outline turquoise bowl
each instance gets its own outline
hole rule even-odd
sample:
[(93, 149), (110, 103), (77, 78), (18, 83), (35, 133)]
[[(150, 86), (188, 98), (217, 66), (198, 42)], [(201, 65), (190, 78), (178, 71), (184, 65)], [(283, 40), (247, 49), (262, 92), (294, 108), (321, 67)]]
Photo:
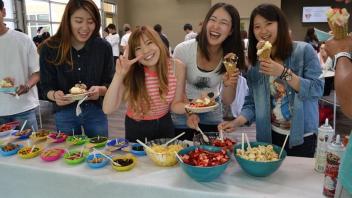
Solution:
[[(286, 158), (287, 154), (285, 150), (283, 150), (281, 157), (279, 160), (267, 162), (259, 162), (245, 159), (239, 156), (238, 156), (236, 151), (237, 149), (241, 149), (241, 144), (239, 144), (235, 146), (234, 151), (234, 155), (238, 163), (243, 170), (248, 174), (257, 177), (265, 177), (270, 175), (276, 171), (281, 165), (284, 159)], [(269, 143), (259, 142), (252, 142), (250, 143), (251, 147), (257, 147), (260, 145), (264, 146), (271, 145), (273, 146), (273, 150), (277, 153), (279, 154), (281, 150), (281, 147)], [(245, 144), (245, 147), (247, 147), (247, 144)]]
[[(181, 162), (177, 157), (177, 160), (181, 163), (179, 163), (181, 167), (187, 175), (188, 175), (193, 179), (200, 182), (209, 182), (219, 177), (226, 169), (230, 163), (232, 161), (228, 153), (229, 159), (226, 163), (220, 165), (208, 167), (204, 167), (194, 166)], [(218, 152), (222, 149), (221, 148), (213, 146), (205, 145), (202, 145), (198, 146), (193, 146), (185, 148), (178, 152), (178, 155), (182, 155), (187, 154), (197, 148), (200, 148), (209, 151), (214, 152)]]

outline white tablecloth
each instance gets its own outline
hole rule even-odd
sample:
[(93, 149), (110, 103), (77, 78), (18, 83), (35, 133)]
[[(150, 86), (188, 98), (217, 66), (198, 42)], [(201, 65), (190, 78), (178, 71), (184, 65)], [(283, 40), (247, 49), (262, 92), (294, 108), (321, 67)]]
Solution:
[(168, 168), (155, 166), (147, 157), (138, 157), (138, 163), (135, 168), (128, 172), (116, 172), (109, 165), (101, 169), (94, 170), (89, 168), (85, 163), (73, 166), (66, 164), (63, 159), (53, 162), (44, 162), (38, 157), (26, 160), (22, 159), (15, 155), (10, 157), (0, 157), (0, 197), (13, 198), (38, 198), (42, 197), (48, 198), (79, 197), (106, 198), (110, 197), (119, 198), (123, 197), (134, 198), (134, 197), (169, 198), (179, 197), (186, 198), (192, 198), (251, 197), (278, 197), (282, 198), (297, 197), (322, 197), (323, 181), (323, 175), (318, 173), (313, 170), (314, 164), (314, 159), (293, 157), (287, 157), (279, 170), (269, 177), (261, 178), (252, 177), (243, 172), (234, 160), (227, 169), (224, 174), (212, 182), (204, 183), (200, 183), (193, 180), (185, 174), (179, 166), (170, 167)]

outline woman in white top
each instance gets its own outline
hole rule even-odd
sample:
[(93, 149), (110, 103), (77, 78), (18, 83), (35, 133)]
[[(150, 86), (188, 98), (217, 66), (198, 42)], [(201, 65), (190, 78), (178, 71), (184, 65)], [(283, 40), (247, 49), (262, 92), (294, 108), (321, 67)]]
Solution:
[[(176, 130), (176, 134), (185, 131), (188, 133), (184, 136), (187, 139), (192, 139), (194, 130), (185, 130), (189, 127), (194, 129), (199, 126), (205, 132), (217, 131), (217, 126), (222, 120), (222, 114), (221, 101), (229, 106), (234, 99), (236, 92), (236, 86), (239, 75), (239, 69), (244, 69), (244, 48), (240, 33), (240, 18), (237, 9), (230, 4), (222, 3), (217, 3), (209, 10), (206, 16), (200, 32), (196, 39), (185, 41), (176, 46), (174, 53), (174, 57), (181, 60), (186, 66), (186, 91), (187, 99), (191, 100), (199, 98), (210, 93), (220, 105), (216, 110), (211, 112), (198, 114), (192, 114), (187, 116), (177, 115), (173, 114), (173, 120)], [(238, 56), (238, 68), (233, 75), (228, 75), (222, 62), (224, 57), (229, 56), (231, 52)], [(220, 86), (223, 85), (222, 93), (220, 93)]]

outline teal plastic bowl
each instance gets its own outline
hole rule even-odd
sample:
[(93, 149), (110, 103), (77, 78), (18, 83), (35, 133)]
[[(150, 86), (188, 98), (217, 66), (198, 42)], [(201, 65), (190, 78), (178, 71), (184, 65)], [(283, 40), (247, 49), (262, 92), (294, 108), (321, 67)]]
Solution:
[[(193, 179), (200, 182), (209, 182), (215, 179), (221, 175), (226, 169), (230, 163), (231, 159), (228, 153), (226, 154), (229, 156), (229, 160), (225, 163), (221, 165), (209, 167), (205, 167), (193, 166), (182, 162), (177, 158), (181, 167), (187, 175), (188, 175)], [(182, 155), (187, 154), (197, 148), (200, 148), (209, 151), (214, 152), (218, 152), (222, 149), (221, 148), (213, 146), (203, 145), (199, 145), (201, 146), (193, 146), (185, 148), (178, 152), (179, 155)]]
[[(281, 165), (287, 154), (285, 150), (283, 150), (281, 157), (279, 160), (268, 162), (259, 162), (245, 159), (237, 155), (236, 149), (241, 149), (241, 144), (235, 146), (234, 151), (234, 155), (238, 163), (243, 170), (248, 174), (257, 177), (265, 177), (270, 175), (276, 171)], [(269, 143), (259, 142), (251, 142), (251, 147), (257, 147), (260, 145), (266, 146), (268, 145), (272, 145), (275, 152), (279, 154), (281, 150), (281, 147)], [(247, 146), (247, 144), (245, 144), (245, 149)]]

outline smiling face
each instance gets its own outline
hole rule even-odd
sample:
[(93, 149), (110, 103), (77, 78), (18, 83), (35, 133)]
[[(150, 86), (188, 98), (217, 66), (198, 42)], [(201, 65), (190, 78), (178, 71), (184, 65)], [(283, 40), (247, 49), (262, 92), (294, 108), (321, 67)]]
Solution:
[(209, 44), (209, 45), (216, 46), (220, 46), (225, 39), (232, 33), (232, 21), (231, 17), (227, 11), (223, 8), (218, 8), (218, 9), (214, 11), (214, 12), (209, 19), (206, 26), (207, 33), (207, 37)]
[(72, 40), (73, 46), (82, 46), (86, 43), (93, 33), (95, 29), (96, 25), (91, 15), (85, 10), (81, 8), (80, 8), (73, 13), (70, 19), (71, 25), (72, 36)]
[(142, 34), (142, 35), (140, 38), (140, 43), (135, 48), (135, 53), (136, 57), (143, 55), (143, 58), (139, 60), (139, 63), (145, 66), (151, 67), (155, 67), (159, 59), (160, 55), (160, 50), (158, 46), (150, 39), (144, 34)]
[(253, 27), (253, 31), (256, 38), (259, 41), (263, 40), (268, 41), (272, 44), (275, 44), (277, 37), (278, 27), (278, 23), (275, 21), (270, 21), (266, 19), (260, 15), (256, 15), (253, 22), (254, 26)]

